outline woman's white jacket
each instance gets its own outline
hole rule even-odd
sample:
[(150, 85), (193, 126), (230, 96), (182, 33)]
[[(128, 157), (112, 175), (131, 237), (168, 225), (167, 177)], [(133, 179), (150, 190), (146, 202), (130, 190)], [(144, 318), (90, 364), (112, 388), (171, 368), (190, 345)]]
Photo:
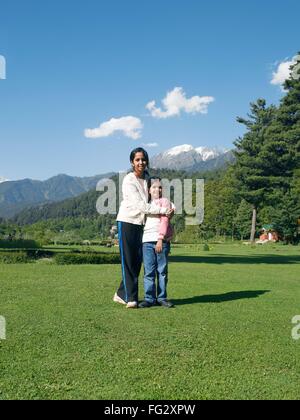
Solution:
[(138, 225), (145, 225), (145, 216), (151, 214), (153, 215), (158, 214), (165, 214), (169, 210), (166, 208), (160, 207), (152, 203), (148, 203), (148, 191), (147, 182), (148, 181), (144, 180), (144, 189), (138, 179), (133, 172), (126, 175), (123, 181), (122, 188), (123, 200), (122, 200), (117, 218), (117, 222), (124, 222), (133, 224)]

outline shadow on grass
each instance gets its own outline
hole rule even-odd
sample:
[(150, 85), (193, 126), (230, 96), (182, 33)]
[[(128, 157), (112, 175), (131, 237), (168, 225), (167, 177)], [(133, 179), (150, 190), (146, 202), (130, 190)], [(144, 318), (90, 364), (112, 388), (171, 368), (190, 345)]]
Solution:
[(251, 255), (247, 256), (243, 255), (224, 255), (202, 256), (172, 256), (172, 254), (169, 258), (170, 262), (183, 263), (190, 263), (223, 264), (275, 264), (300, 264), (300, 255), (289, 255), (285, 256), (281, 255)]
[(173, 303), (178, 306), (181, 305), (201, 303), (220, 303), (237, 300), (246, 299), (250, 299), (257, 298), (267, 293), (270, 293), (270, 290), (255, 290), (251, 291), (241, 291), (229, 292), (224, 294), (216, 295), (212, 295), (196, 296), (188, 298), (182, 299), (172, 299)]

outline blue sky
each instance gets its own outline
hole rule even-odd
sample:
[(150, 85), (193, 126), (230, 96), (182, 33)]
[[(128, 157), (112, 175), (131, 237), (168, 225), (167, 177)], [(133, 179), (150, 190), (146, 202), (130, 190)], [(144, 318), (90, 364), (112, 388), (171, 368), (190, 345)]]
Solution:
[[(7, 79), (0, 81), (0, 176), (13, 180), (27, 178), (44, 180), (59, 173), (80, 176), (88, 176), (126, 169), (130, 151), (141, 144), (158, 143), (157, 147), (148, 149), (151, 156), (171, 147), (180, 145), (232, 147), (233, 141), (243, 133), (243, 128), (236, 123), (236, 116), (245, 116), (249, 109), (249, 103), (260, 97), (266, 98), (268, 102), (277, 104), (282, 96), (281, 86), (271, 85), (272, 74), (280, 62), (292, 58), (299, 50), (299, 27), (300, 5), (299, 0), (269, 1), (213, 0), (209, 1), (193, 0), (133, 0), (87, 1), (55, 0), (50, 2), (13, 0), (1, 4), (0, 27), (0, 55), (5, 56)], [(207, 114), (186, 112), (183, 108), (178, 115), (162, 118), (154, 118), (145, 107), (152, 100), (164, 111), (161, 101), (176, 87), (181, 87), (187, 99), (195, 96), (215, 98), (207, 107)], [(98, 138), (85, 138), (85, 129), (94, 129), (113, 118), (117, 119), (129, 116), (138, 118), (143, 125), (140, 138), (134, 139), (115, 131), (111, 136)]]

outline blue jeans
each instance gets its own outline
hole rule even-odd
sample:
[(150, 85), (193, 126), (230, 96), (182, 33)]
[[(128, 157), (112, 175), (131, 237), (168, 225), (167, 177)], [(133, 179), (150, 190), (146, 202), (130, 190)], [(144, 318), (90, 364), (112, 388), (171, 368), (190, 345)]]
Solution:
[[(167, 299), (168, 268), (168, 257), (170, 250), (170, 243), (163, 243), (163, 249), (162, 253), (158, 254), (155, 252), (156, 242), (143, 243), (144, 278), (145, 300), (153, 305), (156, 301), (160, 302)], [(156, 289), (156, 274), (158, 279), (157, 290)]]

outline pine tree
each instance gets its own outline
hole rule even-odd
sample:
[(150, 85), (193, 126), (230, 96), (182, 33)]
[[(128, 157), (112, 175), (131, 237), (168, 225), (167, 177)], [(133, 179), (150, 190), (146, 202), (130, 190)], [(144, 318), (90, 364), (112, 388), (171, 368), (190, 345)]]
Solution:
[(275, 209), (273, 219), (284, 236), (287, 241), (294, 241), (297, 229), (297, 221), (300, 216), (300, 200), (299, 196), (300, 188), (300, 72), (298, 77), (296, 73), (300, 67), (300, 55), (297, 63), (292, 70), (293, 77), (285, 82), (284, 86), (287, 93), (283, 98), (276, 114), (276, 118), (271, 123), (266, 132), (266, 139), (263, 146), (261, 155), (268, 163), (266, 170), (272, 188), (269, 188), (268, 201)]
[[(262, 157), (268, 162), (267, 173), (271, 178), (272, 186), (281, 188), (284, 194), (290, 191), (293, 180), (296, 172), (300, 167), (300, 74), (298, 79), (287, 80), (284, 86), (287, 92), (281, 101), (281, 103), (276, 113), (276, 117), (269, 126), (266, 132), (266, 140), (263, 146)], [(300, 63), (300, 54), (299, 56), (299, 65)]]
[(264, 203), (266, 194), (269, 190), (271, 181), (269, 178), (267, 171), (269, 164), (264, 155), (264, 145), (266, 141), (266, 132), (269, 126), (274, 119), (276, 114), (276, 107), (272, 106), (266, 108), (266, 100), (260, 99), (255, 103), (250, 103), (251, 111), (248, 115), (249, 119), (239, 118), (236, 120), (241, 124), (245, 125), (248, 130), (245, 135), (234, 143), (236, 147), (235, 155), (236, 159), (235, 168), (235, 174), (240, 183), (241, 188), (240, 193), (241, 198), (245, 199), (248, 203), (252, 205), (252, 217), (251, 242), (255, 241), (256, 226), (257, 218), (257, 211)]
[(237, 193), (238, 191), (233, 173), (231, 168), (229, 168), (226, 174), (223, 175), (222, 179), (208, 181), (205, 185), (205, 208), (203, 229), (213, 234), (213, 236), (221, 236), (225, 235), (229, 236), (233, 236), (234, 220), (234, 216), (240, 203), (240, 200)]
[(252, 206), (243, 199), (240, 204), (239, 208), (238, 208), (236, 216), (234, 220), (235, 231), (238, 236), (242, 240), (250, 237), (251, 231), (251, 222), (250, 224), (252, 210)]

